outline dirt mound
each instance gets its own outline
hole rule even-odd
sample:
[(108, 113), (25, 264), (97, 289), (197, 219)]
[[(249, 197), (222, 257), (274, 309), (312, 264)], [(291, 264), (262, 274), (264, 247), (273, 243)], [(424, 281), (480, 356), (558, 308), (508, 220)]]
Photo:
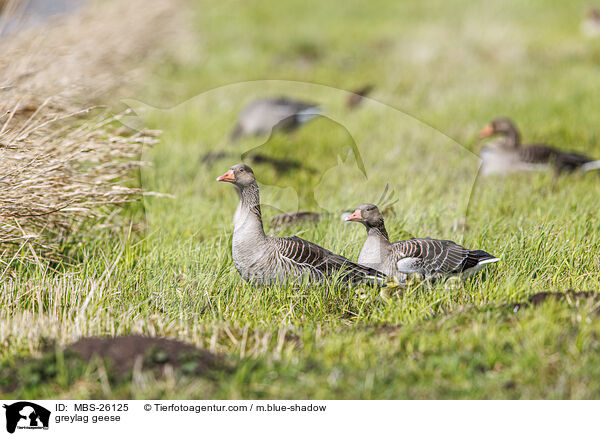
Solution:
[(537, 293), (531, 296), (528, 300), (530, 304), (534, 305), (538, 305), (550, 299), (558, 301), (565, 299), (586, 299), (599, 296), (599, 294), (595, 292), (578, 292), (571, 290), (564, 292), (543, 292)]
[[(540, 292), (532, 295), (526, 300), (521, 302), (506, 304), (514, 312), (516, 312), (523, 308), (529, 307), (538, 306), (548, 301), (572, 301), (586, 299), (600, 299), (600, 292), (584, 291), (579, 292), (572, 290), (568, 290), (564, 292)], [(600, 308), (595, 310), (596, 313), (600, 315)]]
[(142, 368), (146, 370), (160, 370), (169, 365), (185, 373), (199, 375), (205, 375), (213, 370), (226, 370), (227, 366), (222, 357), (208, 351), (198, 349), (182, 342), (166, 338), (148, 337), (135, 335), (116, 337), (95, 337), (83, 338), (67, 347), (67, 351), (73, 352), (85, 360), (89, 360), (96, 356), (109, 362), (111, 370), (118, 376), (124, 375), (132, 371), (137, 360), (142, 359)]

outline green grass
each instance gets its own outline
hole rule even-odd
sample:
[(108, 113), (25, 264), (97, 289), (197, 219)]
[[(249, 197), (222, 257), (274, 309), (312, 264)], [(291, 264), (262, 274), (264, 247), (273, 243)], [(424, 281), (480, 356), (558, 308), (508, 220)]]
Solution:
[[(225, 355), (235, 370), (215, 378), (143, 374), (111, 387), (97, 367), (77, 368), (67, 377), (57, 371), (56, 380), (42, 391), (25, 380), (4, 396), (228, 398), (598, 398), (600, 394), (597, 299), (553, 301), (515, 311), (507, 303), (523, 301), (537, 292), (596, 291), (600, 288), (599, 174), (564, 176), (554, 182), (550, 174), (523, 174), (503, 178), (477, 179), (477, 131), (495, 116), (508, 115), (519, 124), (525, 142), (544, 141), (600, 158), (596, 119), (600, 41), (586, 40), (578, 30), (587, 2), (472, 2), (455, 0), (428, 2), (350, 2), (341, 7), (333, 1), (309, 8), (305, 2), (196, 3), (194, 14), (197, 32), (186, 63), (165, 62), (135, 98), (162, 109), (138, 109), (148, 126), (165, 131), (160, 142), (144, 156), (154, 164), (140, 175), (146, 189), (174, 194), (176, 198), (148, 198), (132, 214), (134, 226), (117, 235), (96, 228), (83, 235), (73, 235), (71, 248), (82, 262), (59, 273), (26, 270), (4, 281), (0, 295), (0, 362), (10, 367), (18, 358), (38, 357), (46, 339), (66, 344), (81, 336), (135, 333), (169, 336)], [(387, 183), (397, 201), (385, 217), (390, 237), (428, 236), (452, 239), (501, 257), (502, 261), (456, 288), (415, 286), (387, 299), (371, 288), (359, 290), (337, 285), (255, 288), (241, 281), (230, 260), (231, 220), (238, 200), (232, 187), (213, 181), (246, 151), (262, 144), (266, 138), (250, 138), (232, 146), (225, 140), (240, 108), (252, 97), (279, 92), (323, 103), (329, 117), (315, 120), (294, 135), (270, 137), (264, 150), (274, 157), (291, 157), (314, 169), (278, 174), (265, 164), (254, 167), (262, 186), (265, 223), (279, 210), (323, 209), (333, 213), (317, 224), (296, 225), (273, 232), (278, 235), (298, 234), (355, 260), (365, 236), (362, 226), (342, 224), (338, 214), (361, 203), (378, 201)], [(345, 91), (373, 82), (373, 99), (352, 113), (344, 110)], [(224, 148), (233, 155), (207, 167), (201, 163), (202, 154)], [(347, 150), (355, 143), (367, 168), (367, 179), (361, 175)]]

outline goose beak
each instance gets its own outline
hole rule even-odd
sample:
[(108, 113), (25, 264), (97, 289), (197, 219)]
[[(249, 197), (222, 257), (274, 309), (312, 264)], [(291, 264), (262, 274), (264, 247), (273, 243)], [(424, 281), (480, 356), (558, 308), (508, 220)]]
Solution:
[(358, 209), (354, 211), (354, 213), (346, 218), (345, 221), (362, 221), (361, 211)]
[(229, 170), (224, 174), (216, 178), (216, 181), (235, 182), (235, 176), (233, 170)]
[(492, 125), (491, 124), (487, 124), (479, 133), (479, 138), (485, 138), (490, 136), (494, 133), (494, 129)]

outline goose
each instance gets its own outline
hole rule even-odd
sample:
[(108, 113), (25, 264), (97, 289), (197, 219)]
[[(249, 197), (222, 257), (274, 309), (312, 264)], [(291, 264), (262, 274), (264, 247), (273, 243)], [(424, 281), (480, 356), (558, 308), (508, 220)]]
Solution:
[(366, 228), (368, 236), (363, 246), (358, 259), (358, 263), (377, 270), (390, 277), (395, 276), (403, 279), (403, 275), (416, 274), (420, 275), (422, 279), (431, 280), (458, 275), (462, 277), (466, 277), (480, 271), (485, 265), (501, 260), (482, 250), (471, 250), (461, 246), (452, 241), (427, 238), (414, 238), (407, 240), (395, 242), (390, 242), (384, 223), (383, 216), (375, 204), (362, 204), (345, 221), (361, 222)]
[(346, 101), (346, 105), (348, 109), (353, 109), (360, 105), (364, 98), (373, 90), (374, 86), (369, 84), (355, 90), (351, 94)]
[(273, 98), (268, 98), (256, 99), (249, 104), (241, 111), (236, 124), (230, 135), (232, 140), (236, 140), (246, 135), (265, 135), (269, 134), (274, 130), (293, 131), (306, 122), (321, 114), (320, 108), (315, 104), (294, 100), (287, 97), (277, 97)]
[(232, 183), (239, 194), (239, 204), (234, 216), (234, 228), (232, 242), (232, 256), (235, 267), (244, 280), (259, 285), (266, 285), (276, 283), (307, 281), (311, 283), (321, 282), (328, 277), (338, 276), (345, 282), (357, 283), (362, 282), (384, 285), (387, 277), (374, 269), (357, 264), (318, 245), (294, 235), (290, 237), (272, 237), (265, 234), (262, 223), (259, 193), (259, 188), (252, 169), (247, 164), (236, 164), (215, 180)]
[(482, 160), (481, 174), (485, 176), (495, 173), (505, 173), (523, 171), (542, 171), (553, 169), (556, 174), (578, 170), (588, 171), (600, 168), (600, 161), (595, 161), (587, 156), (578, 153), (561, 151), (545, 144), (539, 144), (521, 145), (519, 132), (515, 125), (510, 119), (502, 117), (494, 120), (479, 132), (479, 138), (485, 138), (495, 135), (501, 136), (500, 140), (491, 143), (482, 149), (480, 156)]
[(600, 10), (597, 8), (589, 8), (585, 18), (581, 23), (580, 27), (582, 32), (586, 37), (591, 38), (596, 38), (600, 36)]

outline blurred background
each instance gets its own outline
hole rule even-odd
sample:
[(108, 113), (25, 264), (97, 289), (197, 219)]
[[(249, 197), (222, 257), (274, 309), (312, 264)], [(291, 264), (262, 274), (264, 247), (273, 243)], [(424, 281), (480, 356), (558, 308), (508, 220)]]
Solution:
[[(214, 195), (222, 195), (226, 187), (213, 187), (210, 182), (216, 173), (239, 161), (242, 154), (258, 150), (272, 160), (288, 157), (296, 169), (278, 172), (271, 162), (256, 162), (246, 155), (247, 163), (253, 164), (263, 185), (264, 202), (275, 208), (270, 214), (300, 210), (340, 212), (362, 202), (377, 202), (387, 186), (394, 192), (396, 219), (409, 234), (444, 235), (460, 240), (469, 207), (492, 218), (504, 214), (496, 208), (511, 208), (521, 200), (513, 193), (523, 190), (522, 176), (538, 190), (548, 186), (548, 177), (529, 174), (483, 183), (483, 192), (475, 189), (480, 160), (476, 157), (484, 144), (476, 137), (479, 130), (497, 116), (510, 116), (521, 130), (525, 142), (547, 142), (560, 148), (598, 155), (596, 101), (600, 40), (594, 35), (594, 8), (587, 2), (472, 2), (468, 1), (396, 2), (378, 1), (367, 7), (361, 2), (350, 2), (341, 7), (334, 2), (325, 2), (316, 7), (293, 1), (282, 4), (254, 0), (233, 5), (197, 3), (195, 19), (197, 33), (185, 48), (183, 63), (164, 63), (158, 71), (159, 83), (143, 95), (142, 118), (153, 127), (164, 129), (171, 146), (151, 151), (163, 165), (153, 168), (145, 180), (152, 190), (177, 193), (180, 188), (195, 198), (177, 196), (197, 216), (214, 202)], [(236, 142), (228, 138), (241, 111), (258, 98), (284, 96), (319, 105), (322, 115), (295, 131), (245, 137)], [(366, 168), (362, 175), (345, 147), (350, 143), (356, 146)], [(349, 92), (371, 89), (358, 105), (348, 108)], [(235, 198), (225, 199), (228, 211), (235, 207)], [(213, 229), (211, 221), (198, 224)], [(215, 221), (218, 229), (228, 221)]]

